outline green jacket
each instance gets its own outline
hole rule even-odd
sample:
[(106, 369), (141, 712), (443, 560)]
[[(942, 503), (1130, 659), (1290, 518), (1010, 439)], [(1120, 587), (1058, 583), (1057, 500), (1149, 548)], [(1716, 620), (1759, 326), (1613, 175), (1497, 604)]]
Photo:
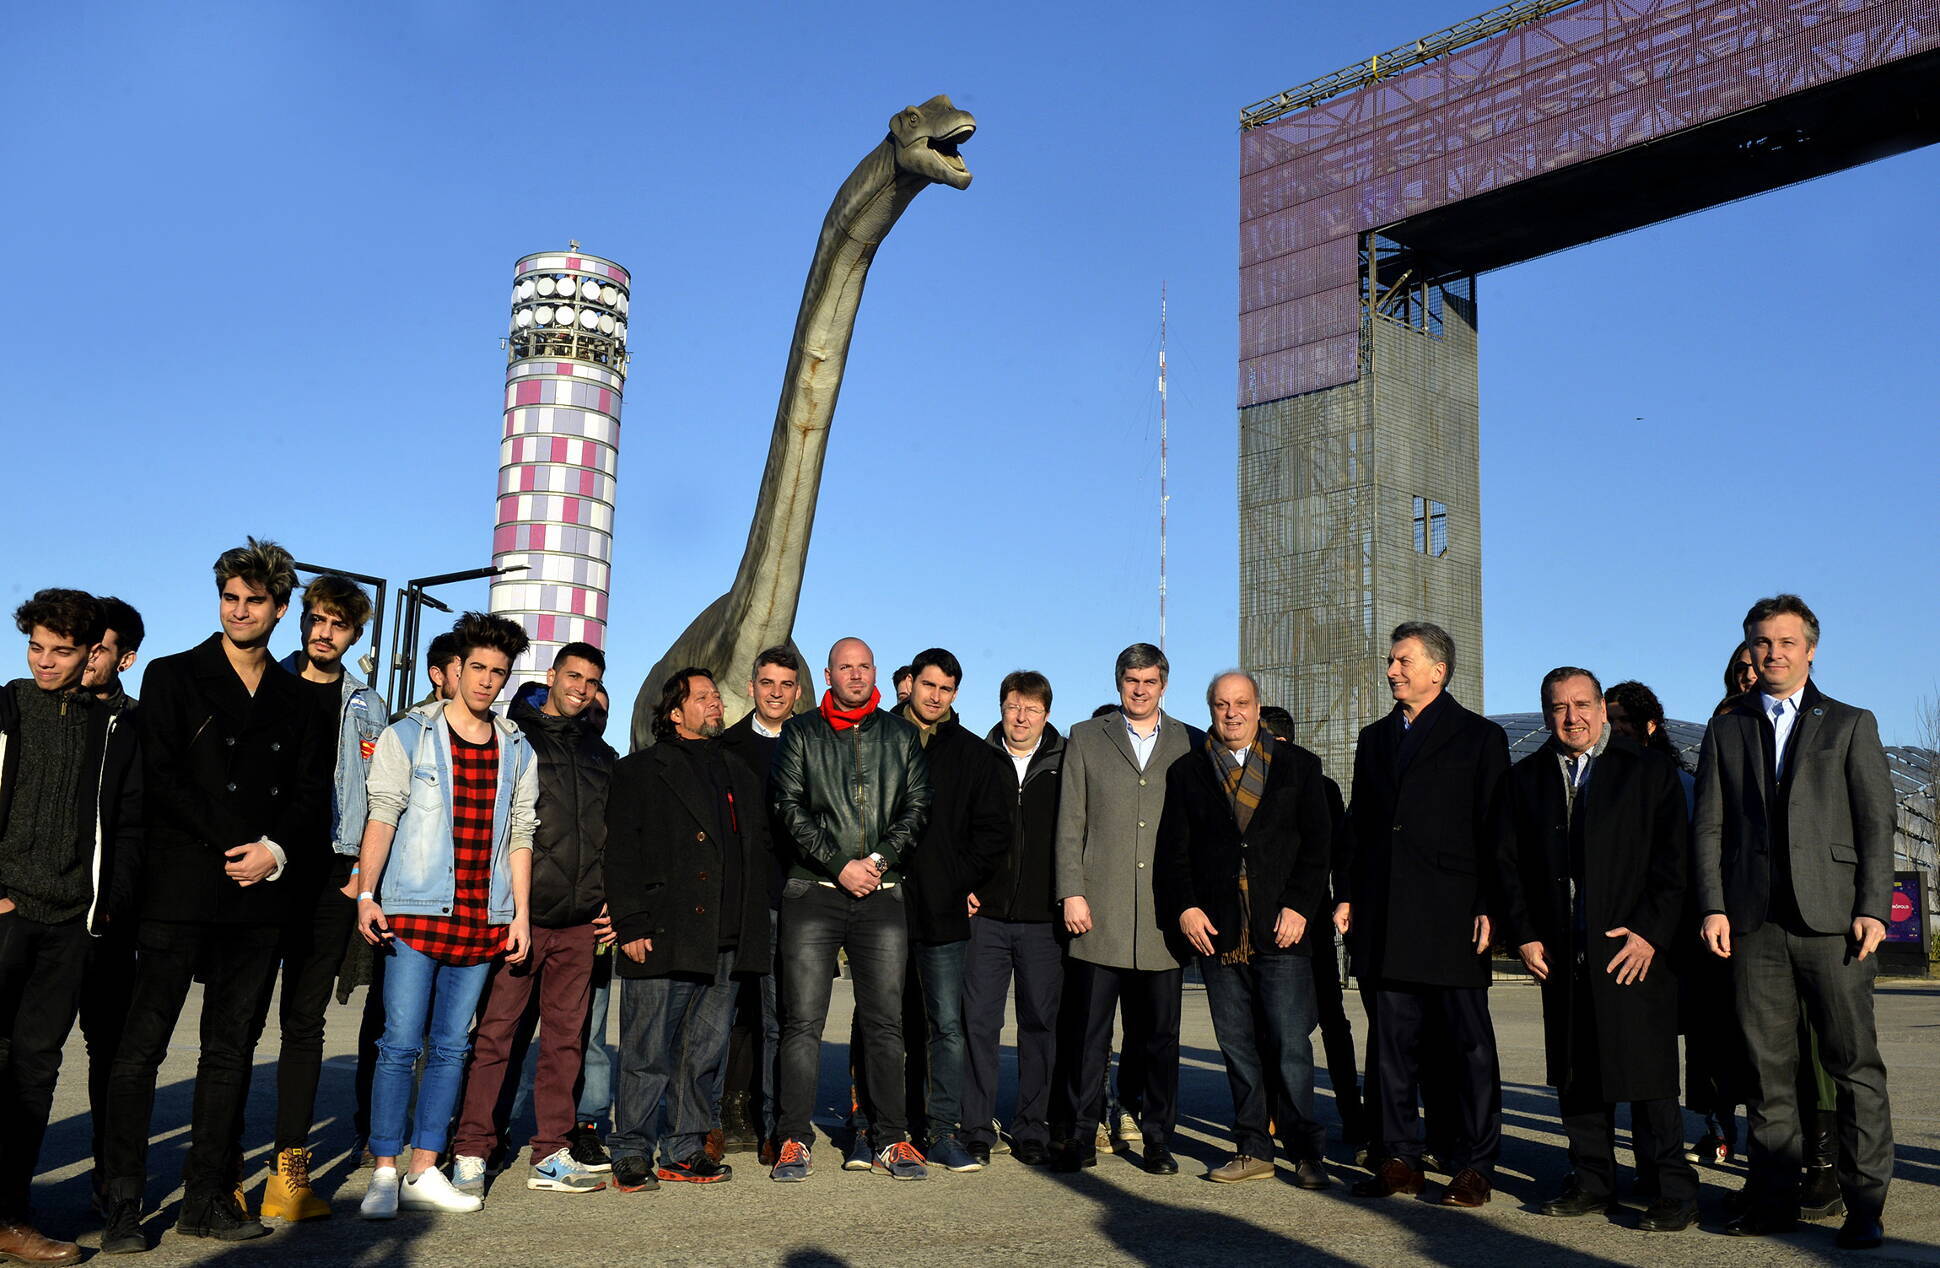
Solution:
[(929, 774), (916, 727), (878, 708), (853, 727), (838, 733), (816, 709), (797, 715), (784, 723), (769, 781), (771, 807), (787, 838), (775, 844), (794, 879), (835, 880), (848, 861), (880, 853), (886, 862), (885, 883), (899, 882), (903, 860), (921, 837), (932, 801)]

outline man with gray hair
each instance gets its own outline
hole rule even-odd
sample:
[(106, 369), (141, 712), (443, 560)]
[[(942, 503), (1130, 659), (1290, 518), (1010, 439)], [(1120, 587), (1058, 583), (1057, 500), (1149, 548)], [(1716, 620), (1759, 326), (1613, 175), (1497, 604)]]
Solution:
[(1244, 671), (1229, 671), (1214, 678), (1207, 691), (1212, 731), (1201, 747), (1170, 766), (1159, 834), (1158, 892), (1166, 914), (1197, 954), (1234, 1104), (1235, 1157), (1207, 1175), (1224, 1184), (1274, 1176), (1272, 1125), (1276, 1122), (1300, 1188), (1318, 1190), (1330, 1184), (1323, 1166), (1324, 1131), (1314, 1116), (1314, 1074), (1311, 1036), (1317, 1014), (1310, 933), (1325, 928), (1332, 818), (1317, 757), (1261, 727), (1258, 682)]
[[(1336, 928), (1349, 936), (1370, 1017), (1374, 1101), (1385, 1159), (1354, 1191), (1363, 1197), (1420, 1192), (1424, 1183), (1417, 1103), (1424, 1059), (1451, 1063), (1452, 1129), (1445, 1165), (1451, 1180), (1439, 1201), (1446, 1206), (1477, 1207), (1490, 1201), (1492, 1168), (1500, 1147), (1500, 1079), (1496, 1045), (1487, 1000), (1494, 870), (1508, 824), (1506, 779), (1509, 767), (1506, 736), (1500, 727), (1463, 707), (1444, 689), (1454, 667), (1455, 647), (1445, 629), (1415, 620), (1393, 630), (1386, 674), (1395, 709), (1360, 732), (1356, 749), (1351, 806), (1352, 852), (1335, 912)], [(1422, 1038), (1438, 1018), (1449, 1041), (1447, 1054), (1428, 1054)]]
[(1114, 1011), (1122, 997), (1128, 1004), (1125, 1049), (1144, 1048), (1143, 1165), (1152, 1174), (1176, 1174), (1178, 1167), (1168, 1147), (1176, 1116), (1182, 982), (1181, 958), (1163, 922), (1154, 884), (1158, 831), (1166, 794), (1166, 769), (1203, 742), (1203, 734), (1166, 715), (1160, 708), (1170, 667), (1162, 651), (1148, 643), (1135, 643), (1120, 653), (1114, 669), (1121, 699), (1118, 709), (1076, 725), (1066, 742), (1055, 854), (1056, 880), (1065, 928), (1071, 937), (1065, 989), (1085, 1019), (1084, 1039), (1078, 1058), (1067, 1062), (1067, 1096), (1077, 1115), (1059, 1168), (1069, 1170), (1096, 1165), (1095, 1139)]
[(1747, 1108), (1751, 1141), (1747, 1209), (1725, 1228), (1733, 1235), (1766, 1235), (1790, 1230), (1798, 1214), (1802, 1145), (1796, 1083), (1798, 1014), (1802, 1005), (1819, 1036), (1821, 1061), (1838, 1088), (1838, 1148), (1835, 1172), (1848, 1214), (1836, 1242), (1844, 1249), (1875, 1249), (1883, 1239), (1881, 1216), (1894, 1160), (1885, 1069), (1878, 1050), (1872, 996), (1890, 905), (1896, 812), (1889, 769), (1872, 713), (1827, 697), (1809, 680), (1820, 632), (1816, 616), (1797, 595), (1783, 594), (1755, 603), (1742, 624), (1758, 683), (1709, 724), (1704, 739), (1696, 785), (1695, 882), (1705, 946), (1731, 964), (1739, 1018), (1755, 1070), (1758, 1095)]

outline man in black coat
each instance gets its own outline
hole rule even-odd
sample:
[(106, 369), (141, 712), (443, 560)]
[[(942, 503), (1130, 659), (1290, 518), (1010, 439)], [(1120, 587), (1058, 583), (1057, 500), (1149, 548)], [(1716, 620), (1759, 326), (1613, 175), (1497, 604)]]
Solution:
[(965, 1143), (975, 1159), (987, 1164), (995, 1144), (1000, 1042), (1006, 1001), (1015, 985), (1017, 1025), (1016, 1113), (1008, 1127), (1016, 1159), (1028, 1166), (1049, 1162), (1049, 1119), (1064, 966), (1059, 905), (1055, 891), (1055, 851), (1064, 740), (1048, 719), (1053, 696), (1050, 681), (1034, 670), (1008, 673), (1000, 687), (1001, 722), (985, 737), (1005, 766), (1006, 785), (1015, 797), (1008, 847), (989, 880), (969, 897), (973, 915), (965, 983), (966, 1076), (963, 1109)]
[(1234, 1104), (1236, 1157), (1208, 1173), (1211, 1180), (1228, 1183), (1271, 1177), (1275, 1171), (1270, 1123), (1276, 1118), (1300, 1188), (1325, 1189), (1324, 1131), (1313, 1115), (1314, 1075), (1311, 1035), (1317, 1014), (1309, 930), (1325, 928), (1332, 827), (1318, 758), (1260, 728), (1258, 683), (1249, 673), (1229, 672), (1215, 677), (1207, 692), (1212, 727), (1204, 742), (1170, 764), (1157, 844), (1155, 891), (1164, 914), (1196, 952)]
[[(1453, 640), (1438, 625), (1409, 621), (1393, 630), (1386, 677), (1396, 706), (1388, 717), (1363, 729), (1357, 743), (1351, 810), (1353, 852), (1335, 914), (1336, 927), (1347, 934), (1368, 1007), (1376, 1077), (1370, 1080), (1386, 1158), (1373, 1176), (1354, 1187), (1362, 1197), (1419, 1192), (1423, 1184), (1417, 1102), (1424, 1058), (1451, 1065), (1451, 1132), (1445, 1164), (1451, 1179), (1440, 1203), (1471, 1208), (1487, 1203), (1500, 1142), (1500, 1068), (1487, 1000), (1492, 891), (1500, 841), (1506, 831), (1507, 740), (1501, 728), (1464, 708), (1444, 691), (1456, 655)], [(1428, 1052), (1422, 1041), (1433, 1017), (1445, 1027), (1446, 1051)]]
[(1500, 860), (1502, 932), (1542, 986), (1549, 1082), (1556, 1087), (1573, 1173), (1562, 1192), (1543, 1207), (1546, 1214), (1568, 1217), (1610, 1211), (1616, 1202), (1614, 1144), (1616, 1102), (1632, 1103), (1633, 1152), (1640, 1181), (1654, 1195), (1640, 1225), (1648, 1231), (1678, 1231), (1696, 1221), (1697, 1174), (1683, 1155), (1678, 1072), (1677, 984), (1669, 950), (1681, 932), (1689, 840), (1684, 798), (1673, 764), (1609, 730), (1601, 685), (1589, 670), (1563, 666), (1544, 677), (1541, 700), (1552, 739), (1513, 767), (1509, 779), (1514, 827)]
[(242, 1118), (254, 1048), (266, 1014), (284, 920), (313, 909), (330, 860), (328, 766), (318, 710), (295, 676), (269, 658), (268, 643), (295, 587), (294, 560), (281, 546), (252, 539), (215, 562), (222, 630), (196, 647), (151, 663), (144, 680), (142, 715), (146, 828), (136, 975), (130, 1009), (111, 1076), (104, 1165), (110, 1209), (102, 1248), (112, 1253), (147, 1249), (139, 1226), (156, 1077), (192, 982), (200, 974), (204, 983), (194, 1112), (177, 1231), (190, 1236), (242, 1241), (268, 1232), (234, 1198)]
[[(658, 743), (621, 760), (612, 772), (604, 862), (606, 898), (619, 949), (621, 1039), (611, 1147), (613, 1185), (624, 1192), (655, 1188), (660, 1180), (706, 1183), (731, 1179), (731, 1168), (710, 1158), (703, 1146), (715, 1120), (720, 1066), (725, 1061), (735, 976), (771, 972), (768, 878), (770, 844), (759, 779), (744, 762), (720, 749), (722, 699), (711, 673), (697, 666), (681, 670), (664, 683), (653, 723)], [(666, 1134), (660, 1133), (662, 1098), (666, 1100)]]
[[(916, 728), (928, 766), (932, 796), (930, 815), (905, 875), (911, 967), (906, 980), (905, 1019), (914, 1012), (919, 996), (928, 1044), (907, 1043), (905, 1090), (913, 1124), (927, 1123), (928, 1161), (955, 1172), (977, 1171), (984, 1165), (962, 1140), (962, 1110), (966, 1057), (963, 999), (970, 934), (969, 896), (991, 877), (1009, 845), (1013, 805), (1002, 761), (991, 748), (959, 723), (952, 706), (961, 682), (961, 663), (948, 650), (930, 647), (913, 658), (911, 694), (895, 712)], [(893, 1095), (858, 1078), (860, 1108), (873, 1109), (872, 1096)]]

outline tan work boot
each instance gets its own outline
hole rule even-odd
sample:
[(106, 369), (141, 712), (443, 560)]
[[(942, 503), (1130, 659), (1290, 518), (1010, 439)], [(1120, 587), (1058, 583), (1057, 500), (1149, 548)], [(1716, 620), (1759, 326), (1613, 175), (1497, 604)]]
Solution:
[(49, 1238), (26, 1224), (0, 1223), (0, 1257), (20, 1264), (39, 1265), (67, 1265), (79, 1262), (82, 1254), (78, 1245)]
[(1272, 1161), (1240, 1154), (1219, 1168), (1209, 1171), (1208, 1178), (1219, 1183), (1233, 1183), (1270, 1177), (1276, 1172)]
[(332, 1213), (329, 1204), (313, 1191), (308, 1174), (309, 1156), (307, 1148), (293, 1147), (281, 1151), (275, 1158), (266, 1186), (260, 1214), (265, 1219), (275, 1217), (290, 1222), (298, 1222), (326, 1217)]

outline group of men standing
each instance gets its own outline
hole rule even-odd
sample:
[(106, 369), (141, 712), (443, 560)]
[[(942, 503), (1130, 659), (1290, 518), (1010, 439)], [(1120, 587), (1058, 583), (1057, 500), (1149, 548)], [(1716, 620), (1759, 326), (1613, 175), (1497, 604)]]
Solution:
[[(307, 1171), (328, 997), (359, 944), (371, 954), (357, 1110), (375, 1166), (361, 1214), (477, 1210), (505, 1137), (525, 1046), (540, 1032), (529, 1188), (571, 1194), (730, 1180), (718, 1133), (737, 998), (757, 1044), (751, 1102), (772, 1180), (810, 1178), (822, 1035), (841, 966), (854, 981), (854, 1141), (843, 1164), (904, 1180), (983, 1169), (1005, 1138), (1024, 1165), (1096, 1166), (1099, 1140), (1130, 1141), (1106, 1097), (1115, 1019), (1123, 1025), (1119, 1086), (1147, 1173), (1173, 1175), (1184, 968), (1202, 977), (1233, 1100), (1234, 1155), (1208, 1177), (1224, 1184), (1274, 1176), (1277, 1152), (1301, 1189), (1327, 1188), (1310, 1032), (1332, 994), (1335, 933), (1347, 936), (1368, 1016), (1366, 1090), (1375, 1154), (1362, 1196), (1423, 1191), (1424, 1101), (1453, 1207), (1487, 1203), (1500, 1144), (1501, 1085), (1487, 995), (1491, 946), (1513, 947), (1541, 987), (1572, 1172), (1546, 1212), (1582, 1216), (1615, 1205), (1614, 1107), (1630, 1101), (1645, 1228), (1674, 1231), (1695, 1222), (1697, 1179), (1683, 1156), (1677, 1090), (1676, 965), (1696, 941), (1730, 964), (1755, 1081), (1749, 1197), (1726, 1231), (1774, 1234), (1796, 1220), (1801, 1125), (1793, 1081), (1802, 1008), (1838, 1089), (1842, 1246), (1877, 1246), (1891, 1158), (1890, 1122), (1870, 1003), (1891, 869), (1892, 797), (1872, 715), (1826, 697), (1808, 680), (1818, 621), (1794, 595), (1759, 602), (1744, 621), (1758, 686), (1710, 726), (1691, 804), (1674, 765), (1611, 725), (1595, 674), (1563, 666), (1540, 685), (1550, 742), (1512, 767), (1503, 731), (1449, 696), (1453, 641), (1427, 621), (1394, 630), (1386, 675), (1395, 709), (1359, 735), (1350, 806), (1285, 723), (1267, 725), (1256, 678), (1231, 670), (1208, 684), (1206, 731), (1162, 709), (1170, 668), (1158, 647), (1133, 643), (1113, 665), (1118, 702), (1060, 734), (1044, 675), (1019, 669), (999, 686), (1000, 724), (979, 738), (955, 714), (962, 666), (941, 647), (912, 658), (907, 696), (884, 709), (869, 645), (847, 637), (830, 648), (820, 702), (805, 708), (802, 659), (787, 646), (760, 652), (747, 683), (755, 711), (726, 729), (715, 667), (683, 667), (660, 685), (651, 746), (620, 760), (604, 742), (603, 654), (575, 643), (502, 715), (494, 707), (527, 640), (512, 621), (468, 612), (432, 648), (433, 696), (397, 717), (344, 667), (371, 609), (353, 582), (319, 575), (302, 594), (302, 647), (279, 665), (267, 650), (297, 584), (288, 552), (254, 539), (216, 561), (220, 632), (149, 667), (140, 710), (119, 686), (143, 636), (132, 608), (75, 591), (43, 590), (16, 612), (33, 676), (0, 689), (0, 1037), (7, 1039), (0, 1144), (0, 1254), (31, 1263), (73, 1263), (79, 1249), (36, 1231), (28, 1197), (66, 1035), (78, 1015), (89, 1043), (96, 1193), (107, 1252), (139, 1252), (155, 1079), (194, 979), (205, 985), (181, 1233), (234, 1241), (263, 1235), (238, 1185), (252, 1056), (281, 973), (275, 1162), (260, 1212), (296, 1222), (330, 1213)], [(1015, 995), (1019, 1090), (1007, 1133), (997, 1123), (999, 1033)], [(620, 1046), (606, 1103), (607, 973), (618, 980)]]

